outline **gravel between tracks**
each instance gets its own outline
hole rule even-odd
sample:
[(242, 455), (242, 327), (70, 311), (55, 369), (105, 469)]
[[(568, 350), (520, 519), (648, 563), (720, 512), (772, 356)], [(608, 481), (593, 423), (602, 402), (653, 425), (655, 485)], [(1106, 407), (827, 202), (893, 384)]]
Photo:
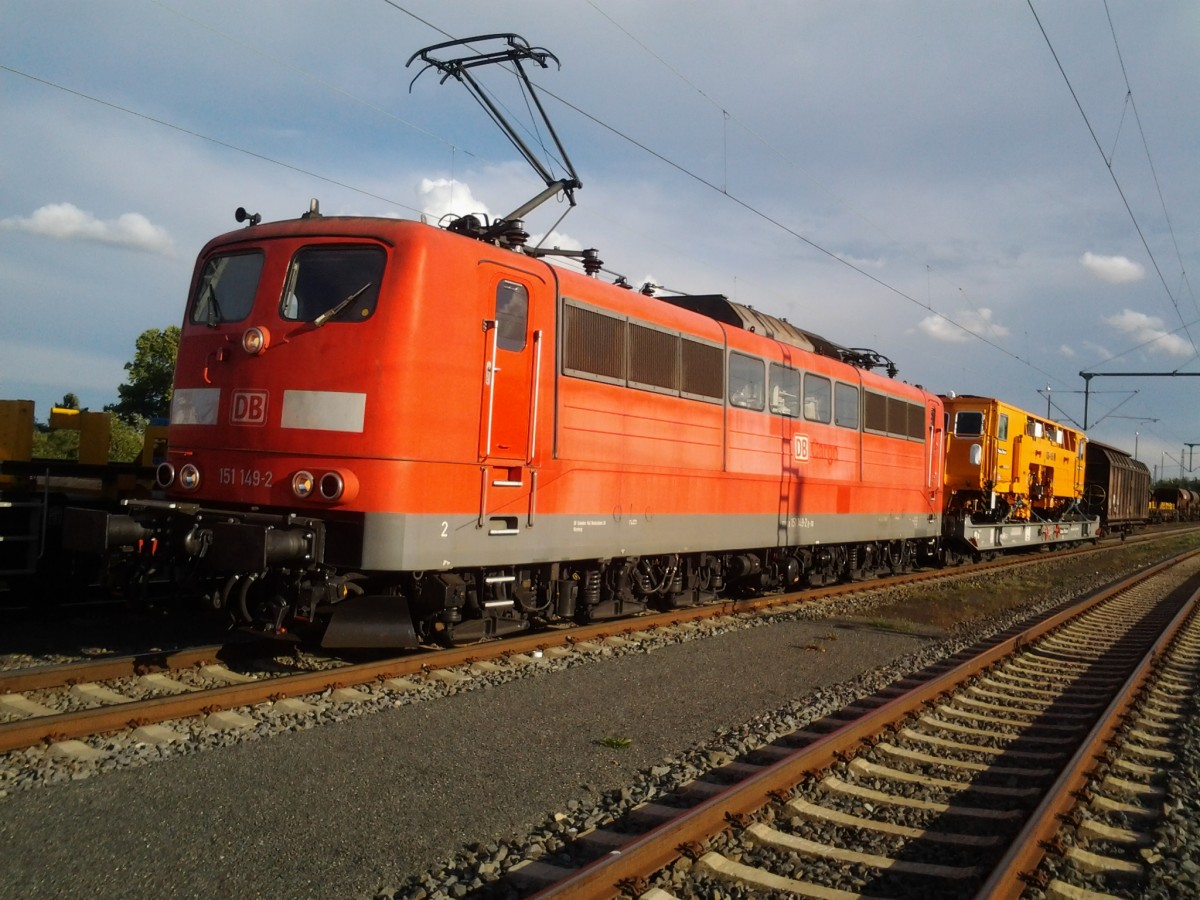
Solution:
[[(772, 729), (794, 727), (994, 629), (996, 622), (966, 629), (952, 641), (876, 628), (863, 621), (798, 621), (750, 628), (466, 692), (207, 752), (184, 755), (67, 784), (14, 793), (0, 801), (0, 897), (83, 895), (98, 897), (254, 897), (463, 896), (475, 881), (469, 873), (504, 853), (503, 838), (526, 845), (556, 810), (567, 814), (561, 827), (637, 800), (658, 781), (665, 782), (764, 738)], [(604, 746), (604, 738), (630, 739), (625, 750)], [(467, 842), (480, 842), (474, 853), (460, 853)], [(437, 875), (413, 878), (433, 866)]]
[[(19, 793), (3, 801), (0, 846), (6, 872), (0, 894), (15, 897), (62, 895), (327, 897), (369, 895), (454, 852), (466, 841), (500, 838), (569, 801), (625, 786), (639, 770), (706, 740), (716, 728), (777, 707), (814, 687), (850, 679), (868, 665), (883, 663), (918, 648), (923, 638), (862, 628), (841, 630), (824, 652), (804, 649), (832, 630), (828, 622), (794, 622), (768, 628), (755, 628), (400, 708), (338, 724), (124, 770), (75, 784)], [(629, 748), (615, 751), (598, 743), (607, 737), (630, 737)]]

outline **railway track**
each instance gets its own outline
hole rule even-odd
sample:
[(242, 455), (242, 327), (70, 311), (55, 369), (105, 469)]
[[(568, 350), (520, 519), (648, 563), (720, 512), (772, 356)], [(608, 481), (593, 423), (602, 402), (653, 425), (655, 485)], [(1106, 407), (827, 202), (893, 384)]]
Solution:
[[(322, 697), (345, 704), (410, 691), (433, 681), (454, 684), (471, 678), (471, 672), (515, 671), (545, 659), (569, 653), (590, 653), (650, 634), (692, 628), (702, 621), (719, 628), (722, 616), (787, 613), (840, 596), (887, 587), (974, 576), (982, 572), (1035, 564), (1047, 558), (1043, 553), (945, 570), (929, 570), (892, 578), (832, 586), (799, 593), (725, 602), (565, 630), (556, 630), (446, 650), (436, 650), (355, 664), (329, 659), (277, 662), (274, 649), (261, 645), (212, 645), (171, 652), (156, 652), (0, 672), (0, 753), (35, 746), (49, 746), (55, 754), (90, 758), (100, 751), (82, 741), (113, 732), (134, 731), (137, 738), (164, 744), (183, 738), (180, 733), (160, 725), (176, 720), (200, 718), (214, 728), (229, 730), (253, 728), (254, 718), (234, 710), (264, 705), (272, 711), (301, 714), (314, 709), (304, 698)], [(1103, 552), (1088, 547), (1075, 553)], [(1055, 555), (1065, 559), (1070, 550)]]
[(813, 727), (773, 743), (673, 793), (636, 808), (619, 821), (583, 833), (549, 857), (511, 863), (489, 896), (588, 897), (706, 897), (738, 885), (745, 896), (882, 897), (1017, 897), (1032, 883), (1070, 897), (1079, 883), (1095, 887), (1098, 871), (1125, 883), (1145, 875), (1146, 860), (1140, 858), (1160, 797), (1160, 770), (1170, 765), (1170, 730), (1194, 691), (1197, 654), (1195, 580), (1200, 574), (1200, 555), (1193, 553), (1152, 568), (1028, 628), (1008, 634)]

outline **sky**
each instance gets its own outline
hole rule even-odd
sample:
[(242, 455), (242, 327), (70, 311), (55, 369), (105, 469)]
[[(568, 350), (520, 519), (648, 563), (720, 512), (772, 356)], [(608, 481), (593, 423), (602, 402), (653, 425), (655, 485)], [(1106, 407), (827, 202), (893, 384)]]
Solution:
[[(574, 209), (554, 198), (527, 216), (527, 230), (562, 248), (597, 248), (608, 277), (690, 293), (721, 293), (846, 346), (871, 348), (896, 362), (902, 379), (936, 391), (987, 395), (1080, 427), (1084, 421), (1084, 371), (1096, 373), (1087, 402), (1088, 436), (1136, 454), (1155, 474), (1196, 476), (1200, 463), (1187, 443), (1200, 443), (1200, 308), (1194, 274), (1200, 251), (1200, 3), (1124, 0), (847, 2), (843, 0), (657, 0), (455, 0), (257, 0), (253, 3), (218, 0), (3, 0), (0, 11), (0, 397), (34, 399), (39, 421), (67, 391), (95, 410), (115, 401), (139, 333), (180, 323), (196, 254), (211, 237), (237, 228), (233, 210), (242, 206), (269, 221), (297, 217), (317, 197), (322, 213), (441, 218), (448, 213), (504, 216), (540, 191), (544, 183), (459, 83), (405, 64), (421, 48), (452, 39), (514, 32), (561, 62), (528, 69), (580, 181)], [(493, 66), (475, 72), (521, 128), (530, 122), (510, 74)], [(1174, 377), (1132, 377), (1129, 372), (1181, 373)]]

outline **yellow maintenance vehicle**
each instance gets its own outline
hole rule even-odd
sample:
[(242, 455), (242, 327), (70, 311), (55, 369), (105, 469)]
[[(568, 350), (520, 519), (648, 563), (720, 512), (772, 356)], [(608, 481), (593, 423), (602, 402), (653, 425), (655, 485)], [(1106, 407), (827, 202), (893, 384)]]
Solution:
[(943, 396), (947, 418), (944, 479), (946, 515), (943, 522), (948, 537), (957, 538), (959, 551), (978, 557), (1014, 547), (1072, 543), (1096, 539), (1100, 518), (1081, 509), (1085, 485), (1086, 436), (1082, 432), (993, 398), (970, 395)]

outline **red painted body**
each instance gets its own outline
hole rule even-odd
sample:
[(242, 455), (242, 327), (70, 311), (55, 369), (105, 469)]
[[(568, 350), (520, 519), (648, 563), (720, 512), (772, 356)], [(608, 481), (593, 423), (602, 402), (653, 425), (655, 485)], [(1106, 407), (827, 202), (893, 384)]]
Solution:
[[(210, 327), (184, 320), (175, 389), (218, 388), (221, 401), (213, 425), (171, 424), (171, 458), (204, 464), (197, 491), (172, 490), (179, 499), (277, 508), (298, 506), (289, 482), (297, 470), (347, 469), (356, 475), (360, 490), (352, 501), (329, 504), (316, 499), (303, 509), (476, 515), (480, 509), (480, 465), (502, 474), (541, 471), (537, 514), (757, 514), (781, 509), (790, 514), (863, 513), (936, 514), (940, 509), (940, 451), (934, 447), (846, 429), (556, 374), (558, 295), (812, 372), (856, 381), (928, 406), (941, 429), (940, 402), (923, 391), (705, 318), (667, 303), (417, 223), (374, 219), (315, 219), (258, 227), (219, 238), (204, 249), (198, 273), (210, 252), (246, 244), (266, 248), (266, 262), (253, 311), (244, 321)], [(280, 290), (293, 251), (316, 241), (381, 241), (389, 255), (379, 302), (369, 318), (360, 322), (332, 321), (319, 328), (279, 318)], [(338, 392), (366, 397), (361, 432), (280, 427), (280, 416), (287, 391)], [(492, 348), (495, 286), (500, 280), (521, 283), (531, 298), (523, 351)], [(252, 324), (269, 330), (270, 345), (257, 357), (241, 350), (241, 334)], [(248, 406), (262, 415), (238, 417), (235, 399)], [(796, 437), (807, 443), (807, 459), (796, 459)], [(503, 505), (523, 508), (528, 494)]]

